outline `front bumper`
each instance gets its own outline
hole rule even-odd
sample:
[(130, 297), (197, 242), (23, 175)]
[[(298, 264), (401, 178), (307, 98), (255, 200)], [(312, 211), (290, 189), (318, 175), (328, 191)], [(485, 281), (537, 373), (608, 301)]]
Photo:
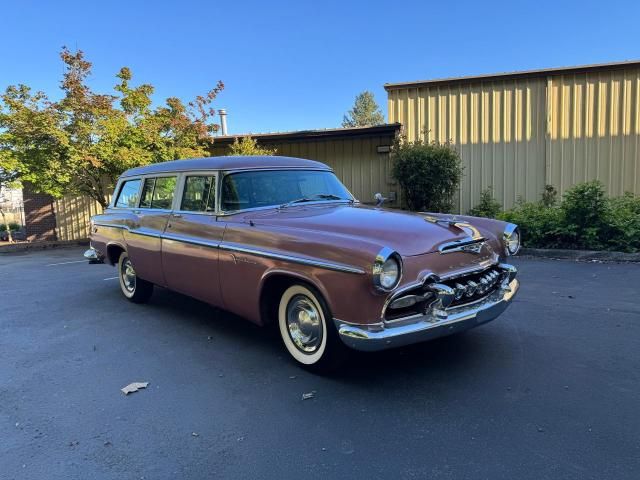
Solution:
[(356, 325), (334, 319), (341, 340), (348, 346), (354, 349), (364, 351), (375, 351), (402, 346), (425, 341), (467, 330), (488, 322), (498, 317), (510, 304), (519, 289), (519, 281), (513, 277), (509, 282), (481, 301), (470, 305), (464, 305), (435, 312), (431, 311), (423, 315), (416, 316), (401, 322), (386, 322), (370, 325)]
[(85, 259), (87, 259), (88, 260), (90, 264), (99, 264), (104, 263), (104, 257), (96, 250), (92, 247), (89, 248), (89, 249), (85, 251), (83, 255)]

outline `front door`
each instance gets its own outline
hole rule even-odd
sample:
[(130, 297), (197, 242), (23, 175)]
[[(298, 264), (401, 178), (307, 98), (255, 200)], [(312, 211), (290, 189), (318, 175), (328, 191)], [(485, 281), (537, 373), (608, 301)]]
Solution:
[(216, 175), (210, 172), (196, 173), (184, 173), (180, 202), (176, 202), (176, 208), (171, 214), (162, 239), (162, 264), (167, 286), (171, 289), (215, 305), (221, 305), (220, 286), (218, 272), (218, 246), (223, 236), (226, 223), (217, 220), (215, 213), (216, 209)]

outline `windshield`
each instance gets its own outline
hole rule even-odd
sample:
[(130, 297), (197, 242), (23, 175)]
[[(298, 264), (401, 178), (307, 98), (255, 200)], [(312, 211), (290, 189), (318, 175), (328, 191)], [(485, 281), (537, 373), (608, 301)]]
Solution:
[(255, 171), (232, 173), (224, 177), (222, 188), (222, 200), (221, 207), (223, 211), (230, 211), (269, 206), (278, 206), (308, 201), (338, 201), (343, 200), (352, 201), (353, 198), (344, 186), (333, 173), (328, 171), (296, 170), (275, 170), (271, 171)]

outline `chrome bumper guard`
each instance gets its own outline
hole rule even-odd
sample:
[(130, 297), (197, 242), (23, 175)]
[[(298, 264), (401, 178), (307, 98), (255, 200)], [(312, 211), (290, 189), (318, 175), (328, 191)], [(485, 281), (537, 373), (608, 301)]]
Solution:
[(442, 309), (441, 302), (435, 301), (432, 307), (423, 315), (418, 315), (390, 322), (385, 322), (369, 325), (357, 325), (334, 319), (340, 338), (348, 346), (359, 351), (375, 351), (417, 343), (464, 331), (488, 322), (498, 317), (510, 304), (519, 289), (519, 281), (515, 279), (516, 269), (509, 265), (509, 274), (501, 286), (485, 298), (471, 304)]
[(99, 264), (104, 263), (104, 257), (97, 251), (92, 247), (87, 250), (83, 253), (84, 258), (88, 260), (90, 265), (91, 264)]

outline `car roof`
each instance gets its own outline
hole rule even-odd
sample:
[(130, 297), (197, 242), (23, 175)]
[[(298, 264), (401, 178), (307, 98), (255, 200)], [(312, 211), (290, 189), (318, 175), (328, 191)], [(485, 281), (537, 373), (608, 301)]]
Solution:
[(193, 171), (204, 170), (220, 170), (286, 168), (306, 168), (332, 170), (327, 165), (316, 161), (292, 157), (280, 156), (218, 156), (214, 157), (191, 158), (151, 164), (146, 166), (132, 168), (124, 172), (120, 177), (128, 177), (140, 175), (169, 172)]

